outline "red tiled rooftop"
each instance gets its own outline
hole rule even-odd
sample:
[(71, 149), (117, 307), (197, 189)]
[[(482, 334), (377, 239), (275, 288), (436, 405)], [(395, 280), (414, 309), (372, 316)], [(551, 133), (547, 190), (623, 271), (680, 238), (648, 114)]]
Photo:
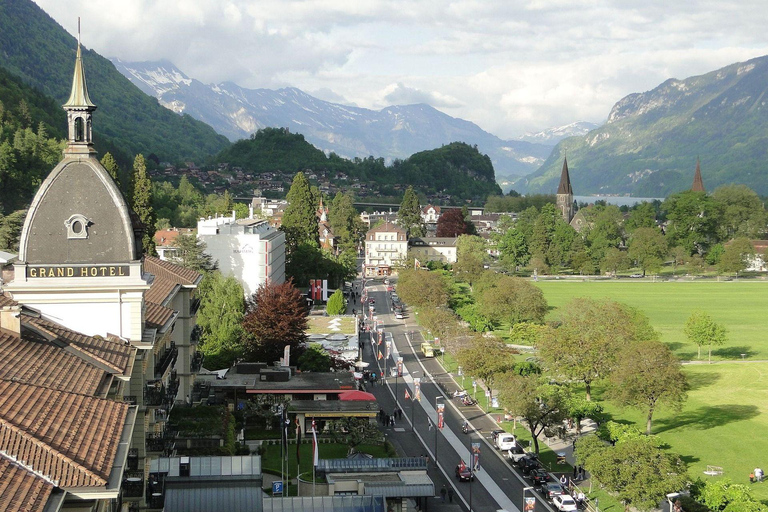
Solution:
[(7, 380), (0, 380), (0, 449), (21, 464), (50, 479), (62, 488), (77, 487), (101, 487), (106, 485), (117, 451), (129, 406), (123, 403), (44, 388)]
[(145, 311), (145, 321), (148, 327), (159, 329), (166, 325), (167, 322), (176, 315), (176, 311), (170, 308), (153, 303), (154, 302), (145, 301), (146, 310)]
[(0, 453), (0, 510), (7, 512), (42, 512), (53, 489), (53, 484), (38, 476), (22, 466)]
[(202, 275), (196, 271), (182, 267), (178, 265), (152, 257), (146, 256), (144, 262), (144, 270), (156, 277), (145, 294), (145, 300), (162, 305), (166, 303), (174, 290), (179, 286), (196, 286), (202, 278)]

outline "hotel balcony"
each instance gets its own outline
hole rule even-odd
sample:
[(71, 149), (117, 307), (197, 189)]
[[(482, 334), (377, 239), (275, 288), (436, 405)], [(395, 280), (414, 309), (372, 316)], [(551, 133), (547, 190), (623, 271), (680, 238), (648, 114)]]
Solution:
[(195, 351), (192, 358), (190, 369), (193, 374), (199, 372), (202, 367), (204, 360), (204, 354), (199, 351)]
[(121, 490), (122, 489), (122, 498), (140, 498), (143, 496), (144, 488), (144, 475), (143, 471), (126, 471), (124, 474)]
[(157, 380), (158, 381), (151, 382), (146, 385), (144, 391), (144, 405), (150, 407), (157, 407), (163, 405), (166, 399), (167, 391), (161, 381)]
[(178, 355), (178, 349), (173, 341), (158, 358), (155, 367), (155, 378), (158, 379), (162, 378), (168, 368), (174, 364)]
[(200, 343), (202, 335), (202, 328), (198, 325), (196, 325), (192, 330), (190, 337), (190, 344), (193, 345), (197, 345)]

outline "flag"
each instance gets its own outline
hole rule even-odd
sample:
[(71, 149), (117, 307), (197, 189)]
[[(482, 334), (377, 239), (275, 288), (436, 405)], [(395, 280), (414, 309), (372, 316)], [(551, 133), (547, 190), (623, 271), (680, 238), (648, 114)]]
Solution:
[(411, 398), (410, 394), (408, 389), (406, 387), (405, 392), (405, 400), (410, 400)]
[(380, 350), (379, 349), (377, 359), (379, 360), (383, 359), (383, 356)]
[(297, 443), (296, 452), (297, 464), (300, 465), (300, 450), (302, 433), (302, 429), (297, 415), (297, 417), (295, 421), (296, 425), (296, 435)]
[(316, 424), (314, 418), (312, 421), (313, 447), (313, 464), (315, 467), (319, 464), (318, 447), (316, 433)]
[(459, 466), (460, 471), (462, 471), (466, 470), (466, 464), (462, 459)]

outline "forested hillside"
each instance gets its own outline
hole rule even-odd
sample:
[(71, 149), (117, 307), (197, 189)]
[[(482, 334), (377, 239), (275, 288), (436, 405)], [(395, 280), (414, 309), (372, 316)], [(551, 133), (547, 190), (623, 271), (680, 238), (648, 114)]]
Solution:
[[(159, 105), (155, 99), (146, 95), (118, 72), (109, 60), (83, 47), (83, 57), (90, 97), (99, 108), (94, 115), (95, 145), (100, 154), (110, 152), (117, 155), (124, 165), (129, 162), (128, 158), (138, 153), (155, 154), (162, 161), (194, 160), (200, 162), (228, 145), (228, 141), (207, 125), (188, 116), (180, 116)], [(0, 64), (13, 74), (51, 98), (60, 106), (70, 93), (77, 41), (69, 34), (31, 0), (3, 0), (0, 4)]]

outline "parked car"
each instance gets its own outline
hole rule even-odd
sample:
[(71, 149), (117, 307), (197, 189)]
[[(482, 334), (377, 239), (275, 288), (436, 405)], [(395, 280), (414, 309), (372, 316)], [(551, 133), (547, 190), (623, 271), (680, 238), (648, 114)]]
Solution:
[(508, 450), (513, 447), (517, 445), (516, 438), (513, 434), (508, 433), (498, 434), (496, 441), (496, 448), (500, 450)]
[(571, 496), (565, 494), (561, 495), (554, 496), (552, 501), (554, 506), (558, 511), (565, 512), (574, 512), (578, 510), (577, 505), (575, 501)]
[(395, 318), (398, 319), (404, 319), (404, 315), (401, 311), (397, 311), (395, 314)]
[(542, 493), (546, 499), (551, 501), (555, 496), (560, 495), (567, 494), (563, 488), (559, 483), (555, 482), (548, 482), (542, 489)]
[(455, 473), (456, 476), (459, 481), (469, 481), (474, 479), (474, 474), (471, 472), (469, 467), (465, 464), (461, 463), (456, 466)]
[(546, 470), (539, 468), (530, 470), (527, 476), (531, 481), (534, 487), (543, 487), (550, 481), (549, 475)]
[(539, 467), (539, 463), (537, 458), (534, 454), (530, 453), (522, 457), (517, 460), (516, 463), (519, 468), (524, 475), (528, 473), (535, 468)]
[(507, 457), (514, 462), (517, 462), (521, 458), (526, 456), (527, 454), (519, 443), (515, 443), (517, 444), (511, 448), (507, 452)]
[(506, 433), (506, 431), (501, 429), (495, 429), (491, 431), (491, 443), (496, 446), (496, 442), (499, 435), (502, 434)]

